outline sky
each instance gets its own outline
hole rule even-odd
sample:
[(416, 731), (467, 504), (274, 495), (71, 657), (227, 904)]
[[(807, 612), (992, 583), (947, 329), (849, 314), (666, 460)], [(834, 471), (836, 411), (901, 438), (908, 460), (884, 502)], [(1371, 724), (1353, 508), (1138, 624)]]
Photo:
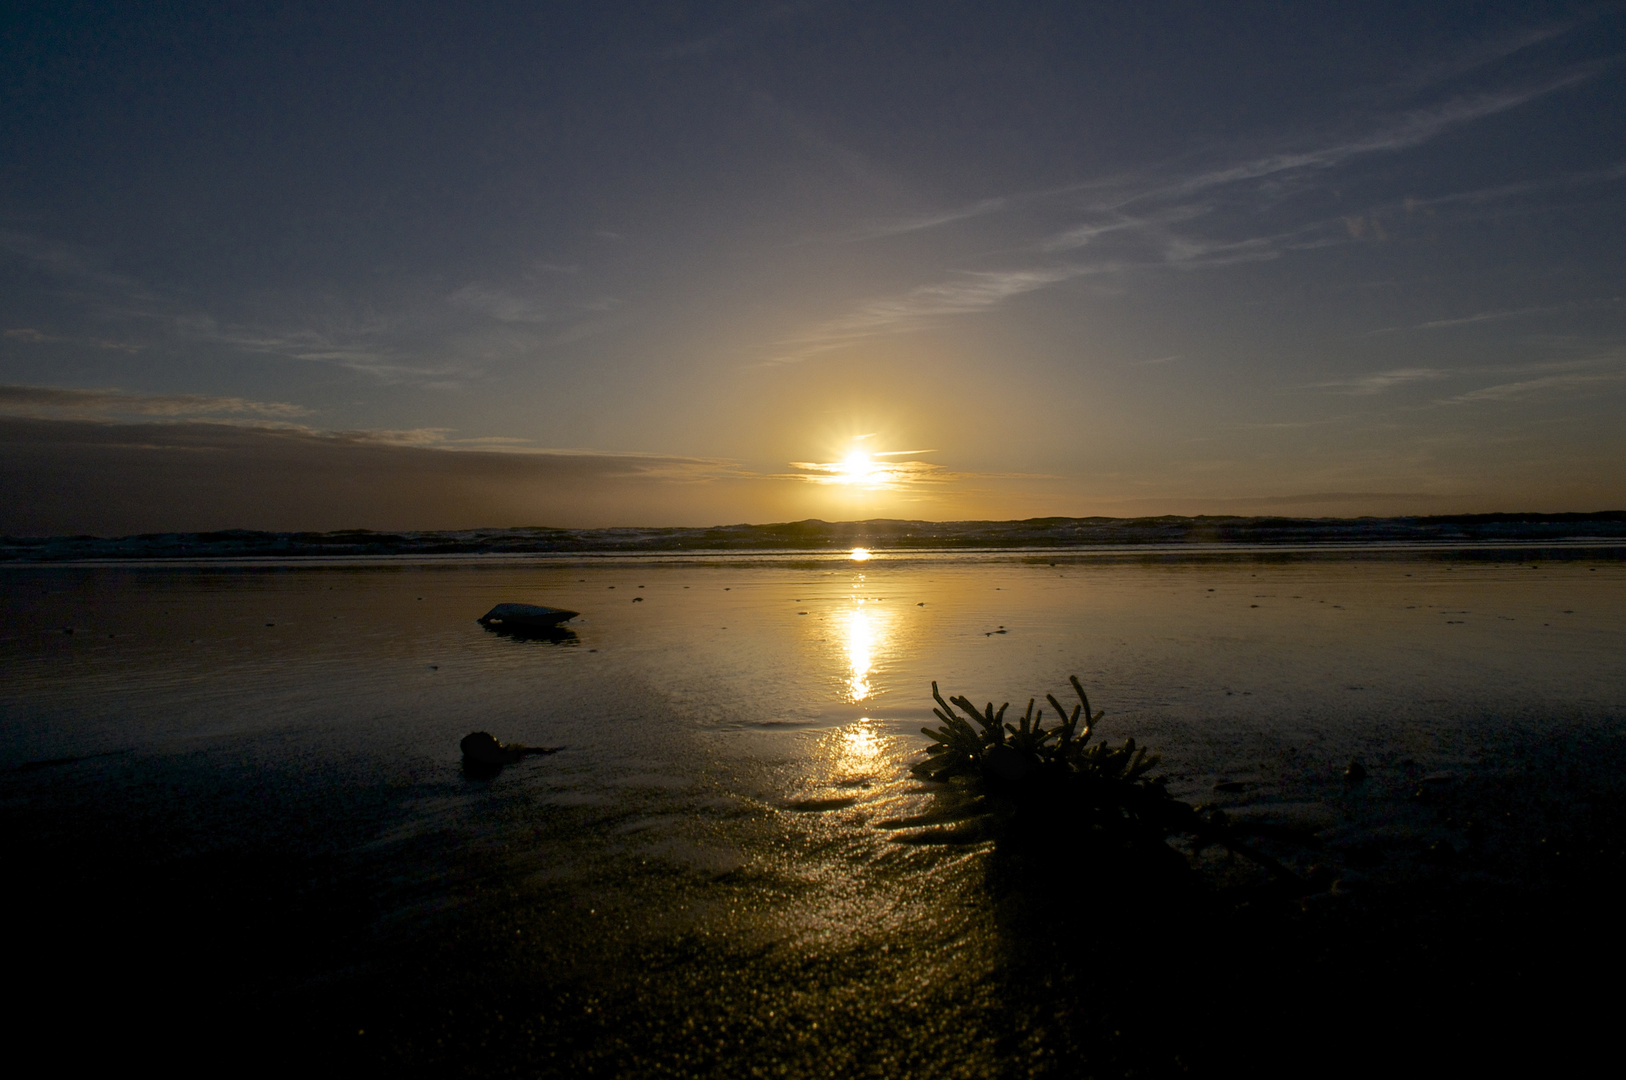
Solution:
[(1622, 4), (1136, 2), (392, 3), (53, 3), (6, 4), (0, 38), (0, 532), (29, 535), (183, 530), (672, 525), (891, 517), (943, 520), (1180, 513), (1336, 516), (1622, 509), (1626, 504), (1626, 14)]

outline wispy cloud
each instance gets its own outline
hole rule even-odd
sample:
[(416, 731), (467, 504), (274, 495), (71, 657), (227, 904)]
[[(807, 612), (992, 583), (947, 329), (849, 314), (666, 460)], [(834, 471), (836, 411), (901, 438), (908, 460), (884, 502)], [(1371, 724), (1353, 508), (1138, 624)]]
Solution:
[(223, 325), (206, 316), (193, 316), (174, 320), (182, 333), (193, 339), (216, 343), (232, 349), (342, 367), (387, 382), (412, 382), (421, 384), (431, 379), (443, 383), (468, 373), (462, 364), (421, 364), (401, 354), (398, 349), (382, 341), (389, 329), (387, 322), (373, 318), (366, 325), (336, 331), (302, 328), (283, 330), (251, 326)]
[(301, 325), (283, 326), (248, 325), (221, 320), (180, 295), (152, 287), (132, 277), (110, 271), (92, 251), (24, 233), (0, 230), (0, 253), (20, 260), (64, 284), (81, 302), (83, 313), (98, 322), (133, 329), (121, 339), (82, 335), (50, 334), (25, 326), (7, 332), (7, 339), (32, 343), (66, 343), (133, 352), (149, 347), (142, 337), (216, 344), (228, 349), (338, 366), (389, 382), (443, 381), (466, 372), (458, 365), (420, 363), (389, 340), (400, 337), (392, 320), (372, 313), (361, 317), (330, 319), (322, 326)]
[(531, 323), (549, 322), (550, 314), (547, 308), (538, 298), (521, 296), (499, 289), (488, 288), (471, 283), (451, 293), (447, 299), (453, 306), (479, 313), (504, 322)]
[(840, 242), (853, 243), (885, 238), (929, 230), (961, 221), (990, 215), (1006, 208), (1010, 200), (1003, 197), (982, 199), (963, 206), (866, 225), (835, 238)]
[(1561, 310), (1563, 306), (1542, 306), (1495, 312), (1484, 312), (1462, 317), (1429, 321), (1417, 325), (1416, 329), (1430, 330), (1450, 328), (1521, 317), (1532, 314)]
[(996, 271), (966, 271), (949, 280), (921, 286), (902, 295), (870, 301), (851, 313), (818, 325), (805, 335), (782, 342), (790, 351), (768, 363), (787, 363), (805, 359), (808, 355), (836, 348), (880, 334), (919, 329), (943, 318), (987, 310), (1010, 298), (1092, 272), (1090, 267), (1059, 266), (1054, 267)]
[(1397, 387), (1422, 382), (1442, 380), (1461, 374), (1451, 370), (1427, 367), (1394, 370), (1311, 384), (1311, 388), (1332, 390), (1353, 395), (1376, 395)]
[(1538, 394), (1567, 392), (1596, 387), (1607, 384), (1626, 382), (1626, 372), (1576, 373), (1548, 376), (1535, 379), (1494, 385), (1446, 399), (1441, 404), (1467, 404), (1514, 400)]
[(1212, 188), (1291, 172), (1328, 170), (1359, 156), (1400, 151), (1420, 146), (1453, 128), (1509, 110), (1591, 79), (1603, 67), (1599, 64), (1588, 64), (1537, 85), (1489, 93), (1462, 96), (1428, 107), (1411, 110), (1376, 127), (1367, 134), (1305, 150), (1275, 153), (1207, 171), (1147, 192), (1132, 201), (1173, 196), (1185, 198)]
[(138, 344), (101, 337), (79, 337), (44, 333), (34, 328), (24, 327), (4, 330), (4, 339), (32, 344), (63, 344), (83, 346), (102, 350), (137, 353), (145, 347)]
[(1400, 204), (1408, 213), (1462, 203), (1486, 203), (1506, 200), (1525, 195), (1549, 191), (1581, 188), (1626, 180), (1626, 162), (1596, 169), (1574, 171), (1540, 179), (1471, 189), (1426, 197), (1409, 196)]
[(1082, 247), (1110, 234), (1129, 231), (1137, 232), (1165, 229), (1180, 222), (1202, 216), (1210, 208), (1200, 205), (1192, 204), (1167, 208), (1154, 214), (1133, 216), (1114, 210), (1106, 211), (1100, 219), (1068, 228), (1039, 242), (1037, 249), (1048, 252), (1068, 251)]
[(116, 417), (150, 417), (172, 419), (191, 417), (218, 417), (235, 414), (267, 418), (285, 419), (309, 415), (310, 410), (290, 403), (253, 401), (241, 398), (188, 394), (171, 395), (134, 393), (115, 389), (84, 389), (0, 384), (0, 412), (7, 415), (82, 419)]
[(847, 463), (790, 462), (790, 466), (799, 472), (785, 474), (785, 478), (821, 485), (845, 486), (864, 491), (900, 491), (925, 485), (943, 483), (959, 478), (957, 474), (938, 464), (916, 460), (878, 463), (856, 476)]
[(1595, 18), (1598, 13), (1597, 9), (1579, 17), (1519, 28), (1474, 42), (1450, 57), (1416, 68), (1399, 78), (1354, 97), (1377, 101), (1406, 99), (1420, 92), (1499, 62), (1540, 44), (1564, 36)]
[[(1025, 247), (1034, 257), (1072, 251), (1118, 236), (1112, 255), (1091, 265), (1042, 261), (994, 270), (963, 270), (947, 280), (926, 284), (901, 294), (862, 301), (847, 314), (821, 322), (806, 332), (780, 342), (786, 351), (768, 363), (793, 362), (870, 337), (918, 330), (950, 318), (988, 311), (1013, 298), (1084, 275), (1160, 268), (1194, 270), (1276, 259), (1289, 252), (1352, 242), (1342, 217), (1270, 234), (1239, 237), (1196, 236), (1182, 226), (1209, 216), (1234, 195), (1221, 191), (1253, 183), (1262, 195), (1286, 179), (1330, 172), (1359, 158), (1414, 149), (1456, 128), (1508, 111), (1582, 83), (1602, 71), (1606, 61), (1575, 66), (1545, 81), (1450, 99), (1377, 119), (1362, 134), (1323, 140), (1304, 149), (1276, 151), (1174, 177), (1160, 175), (1118, 181), (1084, 210), (1087, 220), (1054, 231)], [(953, 221), (1005, 211), (1021, 196), (1006, 196), (853, 232), (853, 240), (933, 228)], [(1402, 376), (1373, 376), (1347, 388), (1350, 393), (1376, 393), (1400, 382), (1427, 377), (1413, 374)], [(1535, 33), (1499, 44), (1486, 55), (1517, 51), (1542, 37)], [(1614, 174), (1606, 170), (1570, 182), (1602, 182)], [(1443, 319), (1429, 329), (1461, 324)], [(1079, 185), (1070, 192), (1101, 185)], [(1486, 313), (1485, 318), (1514, 316)]]
[[(11, 535), (112, 534), (215, 529), (460, 528), (515, 525), (612, 524), (616, 518), (703, 524), (720, 519), (744, 485), (763, 480), (726, 461), (670, 455), (549, 451), (505, 452), (427, 443), (408, 432), (339, 432), (168, 419), (140, 422), (0, 417), (0, 532)], [(367, 482), (334, 484), (334, 477), (359, 477)]]
[(1366, 332), (1368, 336), (1372, 336), (1409, 331), (1450, 329), (1557, 312), (1569, 312), (1621, 305), (1622, 301), (1618, 296), (1591, 300), (1575, 301), (1562, 304), (1532, 306), (1513, 309), (1480, 312), (1469, 315), (1433, 320), (1401, 326), (1385, 327)]

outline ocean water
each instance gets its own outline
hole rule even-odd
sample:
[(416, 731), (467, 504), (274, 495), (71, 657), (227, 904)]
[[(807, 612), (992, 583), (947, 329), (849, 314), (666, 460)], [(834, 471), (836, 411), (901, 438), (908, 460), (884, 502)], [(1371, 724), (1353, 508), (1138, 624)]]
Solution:
[[(931, 719), (931, 684), (1018, 711), (1049, 692), (1071, 705), (1074, 673), (1105, 715), (1098, 735), (1154, 746), (1177, 796), (1316, 833), (1316, 844), (1275, 849), (1294, 870), (1379, 882), (1415, 873), (1415, 859), (1371, 860), (1373, 842), (1405, 853), (1464, 846), (1460, 825), (1416, 805), (1423, 777), (1495, 783), (1521, 746), (1546, 739), (1614, 738), (1626, 716), (1626, 564), (1423, 560), (1121, 562), (1028, 551), (1021, 554), (673, 557), (34, 567), (0, 569), (0, 752), (8, 860), (34, 884), (10, 897), (11, 918), (81, 941), (32, 959), (42, 1013), (119, 1009), (159, 1036), (204, 1013), (249, 1034), (262, 1022), (393, 1071), (642, 1074), (739, 1072), (991, 1075), (1022, 1059), (1040, 1073), (1082, 1050), (1076, 1023), (1032, 1018), (1032, 957), (987, 883), (987, 845), (942, 843), (928, 815), (941, 797), (909, 777)], [(583, 614), (556, 638), (506, 637), (474, 621), (503, 600), (568, 607)], [(458, 738), (472, 730), (559, 750), (478, 778), (460, 769)], [(1096, 1059), (1143, 1061), (1146, 1050), (1094, 1046)], [(1355, 794), (1341, 775), (1353, 758), (1371, 773)]]

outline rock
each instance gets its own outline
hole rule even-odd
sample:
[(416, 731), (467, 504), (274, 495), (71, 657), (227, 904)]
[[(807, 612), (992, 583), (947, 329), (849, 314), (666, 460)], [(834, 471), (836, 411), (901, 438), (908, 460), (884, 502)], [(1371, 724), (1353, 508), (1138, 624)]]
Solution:
[(1251, 785), (1243, 781), (1226, 781), (1213, 784), (1213, 790), (1217, 792), (1232, 793), (1238, 793), (1246, 791)]
[(561, 747), (533, 747), (512, 743), (501, 743), (488, 732), (480, 731), (471, 733), (463, 738), (460, 743), (465, 763), (486, 767), (498, 767), (516, 763), (528, 754), (550, 754), (558, 752)]
[(514, 629), (549, 629), (578, 616), (579, 612), (536, 605), (513, 603), (500, 603), (477, 620), (481, 625)]

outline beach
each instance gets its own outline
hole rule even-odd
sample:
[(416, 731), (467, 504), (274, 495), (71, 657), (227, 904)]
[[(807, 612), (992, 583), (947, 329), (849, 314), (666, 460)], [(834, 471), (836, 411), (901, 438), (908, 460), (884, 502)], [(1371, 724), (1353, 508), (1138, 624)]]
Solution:
[[(766, 553), (4, 566), (0, 761), (12, 924), (32, 928), (20, 951), (36, 1023), (86, 1027), (87, 1046), (311, 1056), (398, 1075), (1199, 1075), (1223, 1062), (1323, 1072), (1406, 1051), (1413, 1034), (1439, 1035), (1413, 1062), (1578, 1045), (1535, 1036), (1557, 1010), (1576, 1024), (1596, 1002), (1565, 980), (1618, 957), (1619, 795), (1626, 696), (1626, 564), (1614, 558), (1283, 557), (1116, 559), (1041, 548), (1016, 552)], [(1295, 875), (1289, 888), (1234, 855), (1187, 852), (1192, 884), (1150, 897), (1076, 866), (1041, 881), (929, 817), (944, 795), (910, 775), (932, 721), (931, 685), (995, 704), (1066, 696), (1075, 673), (1104, 714), (1097, 737), (1154, 747), (1173, 794), (1260, 826), (1258, 843)], [(499, 601), (543, 604), (582, 612), (557, 636), (505, 636), (474, 621)], [(458, 739), (474, 730), (559, 751), (474, 777), (460, 766)]]

